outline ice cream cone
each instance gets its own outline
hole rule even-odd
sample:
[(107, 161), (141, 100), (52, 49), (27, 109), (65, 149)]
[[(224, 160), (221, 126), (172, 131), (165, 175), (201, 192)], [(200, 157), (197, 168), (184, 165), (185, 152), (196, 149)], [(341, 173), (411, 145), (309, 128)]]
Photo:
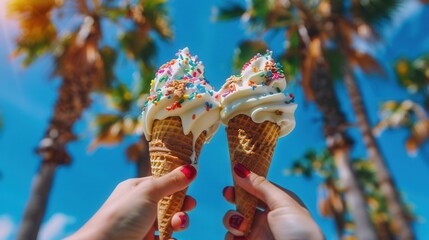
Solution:
[[(240, 114), (232, 118), (228, 123), (226, 129), (227, 133), (229, 150), (232, 168), (235, 164), (239, 163), (243, 165), (251, 171), (259, 175), (266, 177), (269, 169), (274, 151), (280, 132), (280, 127), (275, 123), (269, 121), (265, 121), (261, 123), (255, 123), (252, 118), (244, 114)], [(245, 231), (245, 235), (249, 234), (255, 213), (258, 199), (252, 195), (248, 194), (245, 190), (240, 187), (235, 185), (235, 201), (237, 209), (248, 221), (248, 225)]]
[[(192, 163), (191, 158), (192, 154), (195, 154), (195, 160), (194, 164), (196, 164), (199, 154), (206, 139), (206, 132), (204, 131), (194, 140), (192, 132), (187, 135), (184, 134), (181, 119), (180, 117), (169, 117), (162, 120), (155, 120), (153, 124), (152, 134), (152, 138), (149, 144), (149, 148), (151, 160), (152, 174), (155, 177), (159, 177), (170, 172), (180, 166)], [(160, 200), (158, 204), (158, 224), (159, 238), (162, 240), (171, 238), (173, 230), (171, 226), (171, 219), (175, 213), (181, 211), (186, 194), (187, 189), (184, 189)]]

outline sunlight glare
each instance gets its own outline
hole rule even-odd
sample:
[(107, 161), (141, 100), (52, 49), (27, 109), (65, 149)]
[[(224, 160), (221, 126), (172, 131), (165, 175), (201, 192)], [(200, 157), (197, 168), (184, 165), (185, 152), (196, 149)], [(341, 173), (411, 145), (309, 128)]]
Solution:
[(4, 40), (5, 45), (3, 45), (7, 48), (7, 52), (10, 53), (14, 50), (13, 49), (12, 45), (13, 39), (12, 35), (14, 35), (13, 33), (13, 29), (18, 29), (18, 24), (17, 22), (12, 20), (8, 15), (7, 17), (7, 4), (9, 0), (0, 0), (0, 27), (2, 31), (0, 33), (0, 39)]
[[(19, 26), (17, 22), (13, 20), (10, 16), (7, 16), (7, 5), (10, 0), (0, 0), (0, 42), (2, 43), (3, 51), (5, 51), (8, 59), (10, 60), (14, 50), (14, 36), (16, 36), (18, 32)], [(17, 66), (9, 62), (12, 72), (11, 70), (12, 75), (11, 79), (18, 83), (19, 81), (17, 70)]]

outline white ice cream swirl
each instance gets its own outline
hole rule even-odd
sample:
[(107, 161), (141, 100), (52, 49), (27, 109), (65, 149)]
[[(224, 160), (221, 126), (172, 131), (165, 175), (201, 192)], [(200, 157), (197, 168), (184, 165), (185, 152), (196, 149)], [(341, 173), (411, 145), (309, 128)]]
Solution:
[(219, 117), (220, 105), (214, 96), (215, 92), (204, 77), (204, 67), (201, 61), (197, 61), (197, 56), (191, 56), (187, 47), (177, 53), (178, 57), (163, 65), (157, 72), (154, 80), (152, 80), (150, 94), (144, 108), (142, 113), (143, 125), (143, 130), (147, 140), (151, 139), (152, 126), (155, 119), (163, 120), (168, 117), (178, 116), (182, 119), (183, 132), (186, 135), (192, 132), (195, 140), (204, 130), (207, 134), (206, 142), (212, 137), (219, 127), (220, 122)]
[(221, 120), (223, 124), (227, 125), (230, 119), (240, 114), (244, 114), (250, 116), (254, 122), (259, 123), (266, 121), (270, 121), (276, 123), (280, 126), (280, 136), (284, 136), (290, 133), (295, 127), (295, 123), (294, 112), (297, 106), (293, 103), (294, 99), (292, 94), (285, 95), (283, 92), (286, 87), (286, 80), (281, 65), (272, 59), (272, 54), (269, 50), (265, 55), (256, 54), (249, 62), (244, 65), (240, 76), (233, 76), (229, 78), (223, 87), (219, 92), (222, 107), (221, 114)]

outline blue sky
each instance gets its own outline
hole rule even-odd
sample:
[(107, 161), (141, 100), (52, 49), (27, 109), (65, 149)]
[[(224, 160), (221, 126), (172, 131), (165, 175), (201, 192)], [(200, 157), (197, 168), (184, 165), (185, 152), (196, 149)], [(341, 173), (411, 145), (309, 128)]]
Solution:
[[(61, 82), (50, 79), (52, 60), (44, 57), (29, 69), (20, 68), (19, 61), (10, 59), (13, 35), (17, 32), (15, 23), (5, 20), (3, 5), (4, 0), (0, 0), (0, 110), (5, 127), (0, 132), (0, 170), (2, 174), (0, 181), (0, 239), (14, 239), (29, 192), (33, 176), (39, 166), (39, 159), (33, 152), (44, 133), (56, 99), (56, 90)], [(60, 239), (76, 230), (91, 217), (119, 182), (135, 175), (135, 166), (126, 160), (123, 153), (127, 145), (136, 139), (129, 139), (119, 146), (100, 148), (89, 154), (87, 150), (93, 130), (85, 124), (93, 119), (89, 110), (75, 128), (81, 139), (67, 146), (74, 160), (72, 165), (58, 169), (40, 239)], [(178, 49), (188, 46), (192, 54), (197, 54), (206, 66), (206, 77), (217, 90), (232, 73), (231, 61), (235, 47), (239, 41), (246, 38), (246, 30), (239, 21), (218, 23), (211, 21), (213, 7), (224, 1), (210, 1), (172, 0), (168, 5), (174, 24), (175, 39), (171, 42), (158, 41), (159, 53), (156, 62), (158, 66), (173, 58)], [(429, 20), (429, 8), (421, 6), (416, 0), (409, 0), (398, 13), (392, 24), (381, 28), (386, 40), (374, 46), (358, 45), (363, 49), (373, 52), (384, 64), (387, 70), (387, 80), (358, 75), (372, 122), (376, 122), (377, 110), (380, 102), (389, 99), (404, 99), (410, 96), (396, 85), (392, 69), (394, 60), (402, 56), (415, 57), (424, 52), (429, 52), (429, 36), (424, 26)], [(210, 143), (204, 147), (199, 161), (200, 165), (198, 177), (187, 193), (197, 198), (197, 208), (190, 213), (191, 223), (189, 229), (176, 235), (177, 239), (223, 239), (225, 232), (222, 222), (223, 214), (233, 206), (224, 201), (221, 194), (223, 187), (232, 183), (225, 132), (222, 126)], [(291, 134), (279, 140), (268, 178), (273, 181), (297, 193), (306, 204), (328, 239), (336, 239), (332, 220), (319, 216), (316, 203), (319, 179), (306, 180), (301, 177), (284, 175), (284, 169), (290, 167), (293, 160), (299, 158), (308, 148), (323, 149), (324, 143), (319, 116), (314, 105), (304, 102), (302, 89), (297, 84), (289, 84), (287, 91), (295, 93), (298, 108), (296, 114), (297, 127)], [(413, 206), (420, 220), (414, 225), (419, 240), (429, 236), (429, 193), (427, 185), (429, 181), (429, 167), (420, 156), (412, 158), (407, 155), (403, 147), (406, 135), (404, 131), (386, 131), (379, 141), (400, 191)], [(275, 54), (283, 50), (282, 35), (269, 38), (270, 47)], [(122, 65), (118, 70), (121, 79), (131, 84), (132, 75), (127, 65)], [(349, 104), (343, 86), (338, 84), (344, 109), (353, 121)], [(352, 153), (357, 157), (365, 157), (364, 148), (358, 144)], [(358, 130), (350, 130), (354, 136), (360, 137)], [(98, 110), (96, 101), (90, 110)]]

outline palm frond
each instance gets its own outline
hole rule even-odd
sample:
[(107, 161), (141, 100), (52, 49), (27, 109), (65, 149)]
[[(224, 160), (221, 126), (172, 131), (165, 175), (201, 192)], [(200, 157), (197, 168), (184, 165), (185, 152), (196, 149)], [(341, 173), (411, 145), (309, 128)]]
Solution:
[(120, 143), (126, 135), (135, 134), (139, 123), (139, 118), (133, 118), (120, 115), (108, 114), (101, 114), (96, 116), (94, 123), (97, 129), (96, 137), (91, 143), (88, 149), (90, 151), (94, 150), (101, 145), (114, 145)]
[(7, 9), (9, 15), (17, 19), (21, 30), (20, 34), (16, 39), (16, 49), (14, 55), (24, 55), (23, 65), (28, 66), (38, 58), (44, 54), (49, 50), (56, 39), (56, 28), (51, 20), (51, 13), (54, 8), (61, 6), (61, 1), (52, 0), (42, 1), (13, 0), (8, 2)]
[(363, 52), (356, 51), (351, 49), (348, 54), (348, 58), (351, 64), (359, 66), (366, 74), (372, 74), (377, 75), (382, 77), (386, 75), (386, 74), (383, 68), (379, 62), (375, 58), (368, 54)]
[(397, 77), (400, 84), (405, 87), (411, 92), (423, 92), (427, 91), (427, 87), (429, 86), (429, 54), (427, 54), (412, 60), (404, 59), (399, 59), (395, 64), (395, 68)]
[(168, 17), (168, 12), (166, 6), (166, 0), (140, 0), (139, 3), (142, 8), (142, 13), (146, 20), (150, 25), (162, 38), (166, 39), (170, 39), (173, 37), (173, 33), (172, 33), (170, 20)]
[(253, 41), (247, 40), (242, 42), (241, 42), (238, 47), (239, 48), (236, 48), (233, 60), (233, 68), (238, 71), (241, 70), (242, 66), (257, 53), (265, 52), (268, 48), (268, 47), (265, 42), (258, 40)]
[(113, 85), (111, 84), (117, 80), (117, 78), (114, 72), (114, 68), (117, 58), (117, 53), (115, 49), (107, 46), (100, 48), (100, 54), (103, 62), (104, 72), (104, 78), (106, 89), (108, 89)]
[(133, 95), (131, 91), (125, 84), (121, 83), (120, 83), (116, 86), (111, 88), (106, 94), (110, 107), (114, 108), (115, 109), (120, 112), (128, 112), (131, 108), (134, 100), (135, 100)]
[(220, 7), (215, 9), (215, 14), (214, 18), (216, 21), (220, 21), (231, 20), (239, 18), (246, 12), (246, 8), (244, 7), (239, 3), (230, 3), (226, 6)]
[(373, 27), (377, 27), (386, 22), (391, 20), (396, 12), (404, 1), (402, 0), (359, 0), (357, 1), (352, 1), (351, 12), (353, 16), (359, 20), (368, 24)]
[(280, 60), (284, 68), (285, 72), (287, 75), (292, 76), (296, 76), (300, 71), (302, 48), (303, 47), (299, 36), (298, 29), (295, 27), (291, 27), (289, 28), (288, 28), (286, 33), (287, 39), (287, 48), (285, 53), (281, 56)]

